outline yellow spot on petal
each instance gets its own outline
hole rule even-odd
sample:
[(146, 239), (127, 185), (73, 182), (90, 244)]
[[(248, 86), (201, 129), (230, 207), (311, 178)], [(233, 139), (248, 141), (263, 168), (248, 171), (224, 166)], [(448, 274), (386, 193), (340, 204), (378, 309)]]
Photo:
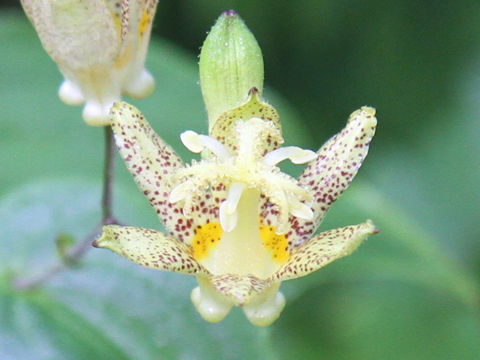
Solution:
[(142, 15), (139, 25), (138, 32), (139, 37), (142, 38), (150, 23), (150, 16), (147, 10), (145, 10)]
[(288, 242), (285, 234), (280, 235), (276, 233), (276, 227), (272, 226), (264, 225), (260, 227), (260, 235), (264, 246), (271, 254), (272, 258), (275, 262), (282, 263), (289, 259), (290, 255), (288, 251)]
[(112, 13), (112, 16), (114, 20), (115, 27), (119, 37), (120, 39), (122, 28), (122, 23), (121, 18), (117, 15), (119, 14)]
[(200, 226), (195, 229), (195, 234), (192, 243), (193, 255), (196, 260), (199, 261), (207, 256), (208, 256), (210, 250), (214, 248), (218, 243), (222, 237), (223, 231), (219, 223), (207, 223)]

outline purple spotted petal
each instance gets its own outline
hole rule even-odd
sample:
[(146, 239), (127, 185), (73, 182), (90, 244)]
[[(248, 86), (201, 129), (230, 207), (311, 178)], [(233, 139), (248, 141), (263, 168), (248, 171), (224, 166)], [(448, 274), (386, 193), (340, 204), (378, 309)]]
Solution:
[(112, 128), (118, 149), (135, 181), (139, 187), (147, 197), (170, 234), (175, 236), (182, 240), (185, 236), (183, 228), (177, 226), (179, 219), (186, 223), (180, 207), (172, 204), (168, 200), (169, 194), (174, 185), (173, 175), (176, 169), (183, 167), (183, 162), (170, 146), (165, 143), (154, 131), (138, 109), (124, 102), (118, 102), (111, 108)]
[(124, 102), (114, 104), (111, 111), (112, 119), (112, 127), (118, 149), (135, 181), (139, 187), (147, 197), (170, 234), (189, 244), (194, 234), (194, 227), (218, 219), (218, 206), (225, 196), (224, 186), (220, 185), (212, 187), (211, 192), (191, 206), (188, 217), (184, 216), (184, 210), (182, 204), (177, 203), (173, 204), (169, 201), (170, 192), (177, 184), (175, 177), (175, 172), (184, 166), (181, 159), (168, 144), (163, 141), (154, 131), (138, 109)]
[(296, 236), (296, 244), (301, 244), (309, 239), (323, 219), (330, 207), (350, 184), (357, 173), (368, 152), (369, 146), (375, 132), (377, 122), (374, 108), (363, 107), (351, 114), (346, 126), (342, 131), (334, 136), (321, 147), (317, 153), (318, 157), (308, 165), (298, 179), (299, 184), (310, 192), (313, 197), (311, 205), (314, 216), (312, 221), (305, 220), (290, 216), (291, 227)]
[(225, 275), (218, 275), (209, 277), (209, 281), (210, 281), (215, 290), (226, 296), (238, 306), (241, 306), (248, 302), (251, 298), (265, 291), (271, 284), (267, 281), (258, 278), (252, 275), (223, 274)]
[(271, 281), (283, 281), (298, 278), (309, 274), (319, 269), (340, 258), (351, 254), (362, 242), (366, 237), (379, 232), (370, 220), (364, 223), (331, 230), (318, 234), (305, 243), (301, 245), (292, 253), (290, 258), (272, 275)]
[(171, 236), (165, 234), (161, 232), (149, 229), (114, 225), (104, 226), (102, 236), (93, 243), (94, 247), (106, 248), (119, 254), (131, 261), (145, 267), (160, 270), (171, 271), (180, 273), (209, 276), (209, 272), (194, 259), (190, 247)]

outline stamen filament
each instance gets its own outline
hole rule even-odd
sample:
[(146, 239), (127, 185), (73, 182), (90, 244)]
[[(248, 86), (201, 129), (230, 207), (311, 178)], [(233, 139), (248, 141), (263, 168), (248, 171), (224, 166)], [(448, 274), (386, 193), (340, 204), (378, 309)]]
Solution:
[[(219, 204), (219, 221), (224, 232), (230, 233), (238, 226), (239, 216), (237, 208), (245, 190), (254, 189), (261, 192), (276, 209), (276, 234), (284, 234), (289, 228), (289, 217), (293, 216), (307, 220), (313, 220), (313, 213), (311, 207), (302, 202), (311, 200), (308, 192), (299, 185), (295, 179), (285, 174), (275, 165), (287, 158), (295, 164), (310, 162), (318, 156), (315, 152), (294, 146), (282, 147), (272, 150), (272, 145), (267, 148), (265, 144), (274, 142), (276, 147), (283, 143), (280, 131), (271, 123), (259, 118), (254, 117), (248, 120), (238, 120), (234, 125), (235, 146), (225, 145), (214, 137), (199, 134), (190, 130), (181, 134), (181, 140), (190, 151), (198, 153), (209, 150), (213, 156), (208, 156), (177, 172), (177, 180), (182, 184), (176, 186), (171, 192), (169, 201), (173, 203), (183, 201), (183, 215), (188, 217), (195, 203), (209, 187), (213, 183), (222, 184), (227, 191), (224, 201)], [(270, 150), (266, 155), (261, 155)]]
[(237, 207), (243, 192), (247, 184), (243, 183), (235, 182), (230, 185), (228, 194), (226, 199), (220, 205), (219, 209), (219, 213), (220, 223), (224, 231), (230, 232), (234, 229), (236, 225), (238, 220), (238, 216)]
[(244, 189), (245, 189), (246, 185), (245, 183), (235, 182), (230, 185), (229, 190), (227, 197), (225, 201), (227, 205), (226, 204), (226, 209), (229, 214), (232, 214), (236, 209)]

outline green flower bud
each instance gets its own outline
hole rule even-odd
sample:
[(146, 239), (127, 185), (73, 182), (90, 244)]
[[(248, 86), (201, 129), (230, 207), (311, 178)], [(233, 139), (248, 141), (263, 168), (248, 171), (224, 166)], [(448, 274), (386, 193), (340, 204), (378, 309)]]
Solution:
[(262, 91), (264, 74), (263, 69), (263, 60), (261, 50), (255, 38), (238, 15), (234, 10), (228, 10), (223, 13), (212, 28), (203, 45), (200, 57), (200, 80), (203, 98), (207, 109), (210, 130), (221, 114), (241, 104), (247, 100), (250, 90), (254, 87), (258, 89), (260, 96)]

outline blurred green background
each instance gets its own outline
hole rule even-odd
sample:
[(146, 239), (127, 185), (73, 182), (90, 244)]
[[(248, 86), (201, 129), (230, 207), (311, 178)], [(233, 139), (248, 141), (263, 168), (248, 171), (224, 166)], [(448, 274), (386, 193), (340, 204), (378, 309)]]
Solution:
[[(19, 293), (9, 285), (12, 277), (39, 273), (56, 261), (54, 240), (58, 233), (68, 233), (81, 240), (97, 224), (100, 214), (99, 205), (103, 151), (102, 129), (85, 126), (81, 119), (81, 109), (65, 106), (55, 95), (62, 78), (15, 1), (2, 3), (0, 18), (0, 359), (294, 359), (476, 359), (480, 353), (480, 192), (477, 187), (480, 182), (480, 1), (443, 1), (248, 1), (162, 0), (159, 5), (147, 65), (157, 80), (157, 90), (147, 99), (135, 102), (160, 134), (186, 159), (188, 155), (181, 145), (177, 135), (188, 128), (206, 132), (206, 119), (200, 93), (196, 58), (206, 33), (223, 9), (235, 8), (255, 35), (264, 53), (267, 100), (279, 109), (288, 143), (316, 148), (342, 128), (350, 112), (364, 105), (376, 106), (379, 126), (367, 160), (352, 186), (331, 210), (321, 230), (373, 219), (383, 232), (369, 239), (357, 252), (306, 278), (282, 284), (288, 303), (280, 319), (267, 329), (252, 328), (238, 308), (219, 324), (207, 324), (196, 314), (188, 298), (194, 278), (144, 269), (111, 253), (95, 249), (89, 252), (78, 268), (61, 273), (40, 290)], [(160, 229), (161, 225), (117, 157), (117, 182), (115, 186), (115, 213), (124, 223)]]

